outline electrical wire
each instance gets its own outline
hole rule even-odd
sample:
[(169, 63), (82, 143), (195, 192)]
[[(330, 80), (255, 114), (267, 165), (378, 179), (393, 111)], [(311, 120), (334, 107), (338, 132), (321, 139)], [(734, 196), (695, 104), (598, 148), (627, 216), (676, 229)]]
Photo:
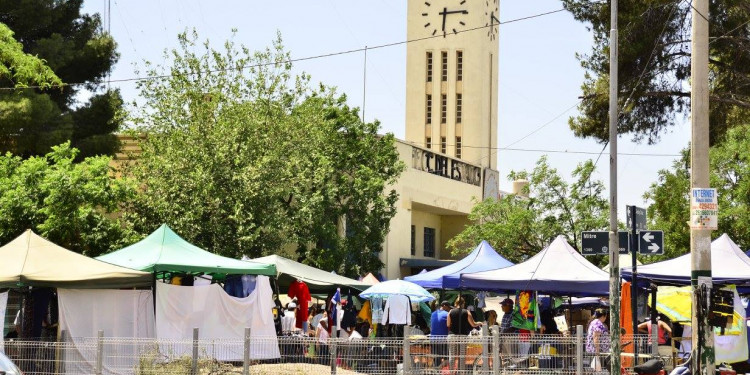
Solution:
[[(294, 58), (281, 62), (273, 62), (254, 64), (240, 67), (236, 67), (217, 69), (211, 69), (202, 72), (186, 74), (190, 76), (197, 74), (210, 74), (231, 71), (242, 71), (251, 68), (256, 68), (287, 63), (291, 63), (326, 58), (362, 52), (366, 49), (364, 48), (353, 49), (299, 58)], [(532, 15), (500, 22), (496, 24), (492, 24), (456, 31), (448, 35), (456, 35), (488, 28), (536, 18), (561, 12), (566, 11), (565, 8)], [(367, 47), (367, 50), (381, 49), (413, 43), (432, 39), (446, 37), (440, 34), (417, 38)], [(73, 86), (87, 85), (89, 83), (80, 82), (75, 83), (66, 83), (49, 86), (43, 86), (39, 85), (20, 87), (0, 87), (0, 90), (8, 91), (13, 90), (68, 87)], [(116, 83), (132, 82), (170, 78), (174, 74), (163, 74), (144, 77), (135, 77), (112, 80), (109, 82)]]
[(709, 19), (693, 6), (692, 2), (691, 0), (689, 4), (691, 8), (703, 18), (706, 22), (710, 22)]

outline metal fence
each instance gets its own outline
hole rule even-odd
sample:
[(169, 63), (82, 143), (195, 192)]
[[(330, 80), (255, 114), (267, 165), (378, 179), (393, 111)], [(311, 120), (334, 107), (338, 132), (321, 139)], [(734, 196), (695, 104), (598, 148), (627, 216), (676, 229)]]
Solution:
[[(66, 374), (190, 374), (373, 374), (527, 374), (594, 375), (596, 371), (590, 366), (594, 355), (586, 352), (583, 328), (579, 326), (577, 335), (500, 335), (495, 329), (491, 332), (484, 328), (480, 334), (469, 336), (451, 336), (439, 338), (407, 333), (405, 339), (357, 339), (353, 340), (332, 338), (323, 344), (313, 337), (294, 335), (276, 337), (250, 338), (249, 331), (245, 332), (246, 340), (201, 340), (196, 330), (193, 340), (135, 339), (99, 337), (89, 338), (71, 338), (63, 336), (60, 342), (27, 341), (11, 341), (5, 343), (5, 352), (27, 375)], [(648, 336), (622, 337), (625, 347), (637, 345), (640, 353), (647, 354), (638, 361), (642, 362), (654, 355)], [(633, 354), (623, 353), (623, 365), (632, 371)]]

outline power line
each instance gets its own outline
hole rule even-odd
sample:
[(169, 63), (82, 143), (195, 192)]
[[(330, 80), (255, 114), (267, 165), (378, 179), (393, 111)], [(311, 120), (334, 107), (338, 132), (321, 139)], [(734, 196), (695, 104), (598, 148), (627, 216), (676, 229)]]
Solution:
[[(630, 93), (624, 102), (623, 101), (622, 109), (618, 111), (618, 126), (620, 117), (623, 115), (623, 111), (631, 100), (636, 90), (641, 83), (651, 61), (655, 53), (659, 43), (667, 27), (671, 21), (671, 18), (675, 11), (683, 0), (678, 0), (673, 6), (662, 29), (654, 43), (654, 47), (650, 53), (649, 57), (644, 65), (644, 67)], [(609, 144), (609, 140), (607, 140), (598, 155), (594, 165), (595, 166), (597, 165), (603, 153)], [(648, 9), (642, 13), (641, 16), (645, 15), (648, 11)], [(627, 155), (624, 153), (617, 153), (617, 155)]]
[[(438, 38), (446, 36), (439, 34), (424, 37), (389, 43), (369, 47), (353, 49), (323, 54), (287, 60), (282, 62), (274, 62), (262, 63), (233, 68), (211, 69), (200, 73), (206, 73), (210, 74), (228, 71), (241, 71), (247, 69), (274, 65), (286, 63), (291, 63), (319, 59), (351, 54), (365, 51), (365, 49), (370, 50), (386, 48)], [(555, 10), (500, 22), (496, 24), (481, 26), (453, 32), (454, 35), (473, 31), (482, 30), (489, 27), (493, 27), (536, 18), (561, 12), (566, 11), (563, 7), (562, 9)], [(135, 77), (112, 80), (109, 82), (118, 83), (153, 80), (168, 78), (173, 74), (163, 74), (145, 77)], [(32, 89), (47, 88), (40, 85), (35, 86), (17, 87), (0, 87), (0, 90), (9, 90)], [(55, 88), (73, 86), (85, 85), (88, 83), (79, 82), (77, 83), (65, 83), (57, 85), (47, 86), (50, 88)], [(191, 73), (187, 76), (190, 76), (199, 73)]]
[(526, 135), (509, 144), (504, 147), (507, 148), (520, 142), (539, 131), (556, 120), (564, 115), (572, 109), (576, 107), (582, 101), (580, 100), (574, 104), (555, 117)]
[(692, 2), (691, 0), (689, 4), (691, 8), (703, 18), (706, 22), (710, 22), (709, 19), (693, 6)]
[[(570, 154), (593, 155), (601, 155), (601, 152), (595, 151), (574, 150), (544, 149), (534, 149), (520, 148), (502, 147), (474, 146), (461, 144), (461, 148), (484, 149), (488, 149), (498, 151), (523, 152), (534, 152), (553, 153)], [(657, 157), (678, 157), (682, 155), (678, 154), (655, 153), (632, 153), (622, 152), (617, 155), (630, 156)], [(402, 141), (414, 146), (423, 147), (422, 145), (416, 142), (406, 141)], [(445, 147), (453, 147), (457, 145), (451, 144), (446, 143)], [(606, 143), (604, 147), (606, 148)]]

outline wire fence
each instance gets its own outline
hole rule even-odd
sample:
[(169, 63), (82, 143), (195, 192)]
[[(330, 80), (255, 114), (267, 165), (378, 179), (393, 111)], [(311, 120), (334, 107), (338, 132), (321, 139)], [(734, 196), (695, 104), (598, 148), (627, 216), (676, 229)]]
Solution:
[[(246, 330), (246, 340), (201, 340), (196, 330), (193, 340), (137, 339), (100, 337), (72, 338), (61, 335), (60, 342), (28, 341), (9, 341), (5, 343), (5, 353), (28, 375), (67, 374), (141, 374), (145, 375), (176, 374), (196, 375), (203, 374), (376, 374), (526, 374), (595, 375), (598, 369), (591, 365), (595, 357), (605, 358), (608, 353), (593, 354), (586, 351), (586, 338), (581, 326), (573, 336), (565, 335), (500, 334), (495, 330), (489, 331), (485, 328), (477, 334), (468, 336), (431, 337), (410, 332), (402, 339), (369, 338), (351, 339), (332, 338), (322, 342), (314, 337), (295, 335), (252, 338)], [(638, 348), (641, 355), (637, 362), (641, 363), (657, 355), (648, 335), (622, 337), (623, 348), (622, 361), (624, 369), (631, 373), (635, 363), (631, 348)], [(668, 358), (661, 357), (666, 363), (670, 363)]]

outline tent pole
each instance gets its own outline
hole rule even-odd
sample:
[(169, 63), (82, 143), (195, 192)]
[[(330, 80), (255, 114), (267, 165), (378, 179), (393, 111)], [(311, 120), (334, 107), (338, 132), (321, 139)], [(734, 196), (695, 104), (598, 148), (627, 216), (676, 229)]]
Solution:
[(573, 297), (569, 296), (568, 301), (568, 315), (567, 320), (569, 324), (568, 323), (568, 328), (569, 332), (572, 332), (572, 328), (573, 326), (571, 321), (572, 319), (572, 309), (573, 307), (572, 302), (572, 298)]
[(157, 273), (154, 269), (152, 280), (152, 293), (154, 316), (156, 312), (156, 289), (157, 277)]

